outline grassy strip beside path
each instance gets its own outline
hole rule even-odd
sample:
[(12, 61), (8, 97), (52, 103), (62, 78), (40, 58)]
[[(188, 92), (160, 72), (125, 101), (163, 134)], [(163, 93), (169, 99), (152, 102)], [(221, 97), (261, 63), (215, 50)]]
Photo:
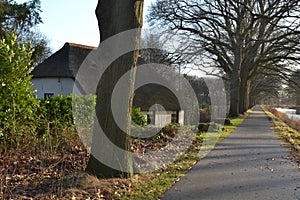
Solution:
[(287, 144), (291, 147), (292, 151), (292, 155), (294, 156), (298, 163), (300, 163), (300, 132), (297, 131), (293, 129), (270, 112), (268, 111), (266, 107), (263, 107), (263, 108), (265, 112), (269, 117), (272, 122), (275, 133)]
[[(165, 192), (168, 189), (178, 180), (187, 173), (190, 168), (195, 165), (197, 161), (199, 161), (198, 153), (203, 141), (203, 134), (197, 134), (194, 142), (192, 146), (187, 150), (185, 154), (180, 157), (180, 158), (170, 165), (165, 169), (157, 171), (151, 173), (135, 175), (130, 181), (130, 188), (126, 188), (118, 190), (115, 193), (114, 198), (119, 199), (159, 199)], [(219, 142), (232, 133), (234, 129), (238, 126), (243, 122), (244, 118), (237, 118), (231, 120), (232, 125), (225, 125), (220, 137)]]

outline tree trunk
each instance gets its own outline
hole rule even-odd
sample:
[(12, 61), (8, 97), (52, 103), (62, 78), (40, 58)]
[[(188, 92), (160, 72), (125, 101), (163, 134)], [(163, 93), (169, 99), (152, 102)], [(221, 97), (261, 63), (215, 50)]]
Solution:
[(242, 25), (242, 20), (241, 18), (237, 20), (236, 39), (236, 44), (232, 47), (234, 47), (234, 58), (233, 69), (231, 73), (230, 98), (230, 107), (229, 116), (232, 117), (237, 117), (240, 112), (239, 110), (240, 96), (241, 79), (242, 79), (241, 75), (244, 75), (241, 70), (242, 70), (243, 47), (244, 43), (243, 42)]
[(246, 88), (246, 83), (244, 82), (247, 82), (242, 79), (240, 88), (239, 101), (239, 113), (244, 113), (246, 109), (245, 108)]
[(246, 86), (246, 96), (245, 101), (246, 99), (245, 103), (246, 109), (250, 109), (252, 106), (250, 104), (250, 94), (251, 86), (251, 82), (252, 81), (248, 80)]
[(240, 87), (239, 89), (240, 84), (240, 80), (239, 73), (236, 69), (235, 73), (232, 74), (230, 85), (230, 105), (229, 116), (232, 117), (237, 117), (239, 113), (239, 93)]
[(241, 114), (247, 111), (248, 108), (249, 110), (250, 105), (250, 101), (249, 97), (250, 98), (249, 94), (250, 90), (250, 82), (248, 79), (247, 81), (245, 77), (242, 77), (240, 89), (240, 93), (239, 108), (239, 113), (241, 113)]
[[(232, 117), (237, 117), (239, 113), (240, 92), (241, 82), (241, 73), (242, 53), (242, 47), (241, 42), (239, 42), (237, 43), (241, 45), (236, 45), (235, 52), (235, 59), (233, 67), (233, 70), (231, 74), (230, 91), (230, 105), (229, 116)], [(238, 39), (241, 40), (241, 38)]]
[[(134, 51), (121, 56), (111, 64), (101, 77), (97, 90), (97, 94), (96, 115), (102, 130), (113, 145), (118, 146), (122, 151), (121, 157), (115, 156), (112, 149), (105, 148), (104, 136), (99, 136), (98, 129), (94, 128), (92, 149), (91, 150), (91, 154), (86, 171), (100, 178), (119, 177), (128, 177), (132, 175), (133, 171), (133, 163), (129, 153), (130, 151), (129, 135), (130, 131), (130, 116), (132, 104), (132, 98), (137, 60), (139, 53), (138, 51)], [(100, 32), (100, 42), (102, 42), (110, 37), (127, 30), (142, 27), (143, 11), (143, 0), (98, 0), (98, 5), (96, 9), (96, 14), (98, 21)], [(119, 128), (114, 119), (111, 108), (111, 101), (112, 93), (116, 83), (124, 74), (131, 70), (131, 76), (127, 86), (123, 86), (127, 95), (120, 99), (120, 106), (129, 106), (127, 112), (120, 117), (125, 120), (126, 128), (125, 126), (126, 133)], [(120, 166), (120, 170), (99, 161), (96, 157), (96, 153), (100, 153), (103, 156), (107, 156), (110, 161)], [(137, 31), (133, 42), (137, 45), (139, 42), (140, 31)], [(112, 51), (120, 47), (117, 46), (112, 46)], [(101, 146), (101, 152), (99, 152), (99, 146)], [(97, 142), (94, 139), (98, 137)]]

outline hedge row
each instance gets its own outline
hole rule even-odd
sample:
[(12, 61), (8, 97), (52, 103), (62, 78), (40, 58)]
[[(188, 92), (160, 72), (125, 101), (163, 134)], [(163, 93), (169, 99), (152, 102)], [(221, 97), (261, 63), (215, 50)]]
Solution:
[[(74, 129), (79, 127), (91, 130), (93, 128), (94, 118), (94, 114), (96, 102), (96, 96), (94, 95), (76, 96), (72, 95), (64, 96), (60, 95), (56, 95), (56, 96), (42, 100), (39, 100), (39, 104), (35, 105), (35, 109), (31, 109), (34, 114), (34, 118), (30, 120), (25, 119), (17, 124), (15, 126), (21, 127), (16, 133), (9, 127), (4, 125), (12, 123), (13, 122), (5, 121), (3, 117), (1, 122), (3, 125), (0, 129), (0, 141), (13, 141), (15, 137), (17, 137), (26, 133), (33, 133), (38, 136), (42, 136), (46, 134), (61, 134), (64, 130), (69, 129)], [(146, 125), (147, 122), (145, 118), (142, 114), (139, 108), (133, 108), (132, 117), (133, 122), (138, 125), (142, 126)]]

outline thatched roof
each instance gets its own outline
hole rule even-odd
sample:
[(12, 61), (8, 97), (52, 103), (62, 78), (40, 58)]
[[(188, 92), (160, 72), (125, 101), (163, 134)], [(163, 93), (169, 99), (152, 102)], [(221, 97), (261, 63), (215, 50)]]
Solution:
[[(87, 46), (71, 43), (66, 43), (63, 47), (35, 68), (32, 73), (33, 78), (62, 77), (75, 79), (78, 70), (85, 59), (92, 50), (96, 49), (95, 47)], [(135, 91), (135, 95), (133, 103), (134, 107), (140, 107), (143, 111), (149, 110), (150, 107), (155, 104), (159, 104), (163, 106), (166, 110), (180, 110), (180, 106), (176, 97), (170, 90), (163, 86), (156, 84), (148, 84), (139, 88)], [(155, 74), (152, 74), (157, 79), (161, 79), (161, 83), (167, 82)], [(145, 64), (143, 60), (139, 59), (139, 64)], [(88, 88), (85, 88), (85, 91), (94, 91)], [(148, 71), (143, 73), (151, 74), (151, 70)]]
[(64, 77), (75, 78), (77, 72), (82, 63), (87, 56), (95, 47), (87, 46), (71, 43), (65, 43), (65, 44), (62, 48), (52, 55), (47, 59), (36, 67), (35, 68), (32, 73), (33, 77), (35, 78), (58, 77)]
[[(133, 105), (139, 107), (144, 111), (148, 111), (150, 107), (156, 104), (159, 104), (163, 106), (165, 110), (173, 111), (180, 110), (180, 106), (176, 96), (175, 95), (172, 91), (165, 87), (161, 85), (155, 84), (148, 84), (142, 86), (135, 91), (135, 97), (134, 95)], [(158, 109), (159, 111), (159, 106)]]

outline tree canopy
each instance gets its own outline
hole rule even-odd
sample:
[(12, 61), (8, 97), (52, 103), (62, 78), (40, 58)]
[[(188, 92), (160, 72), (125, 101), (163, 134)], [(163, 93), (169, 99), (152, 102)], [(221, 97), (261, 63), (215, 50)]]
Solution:
[[(257, 74), (265, 74), (284, 77), (291, 72), (291, 66), (298, 64), (299, 60), (299, 33), (300, 19), (299, 14), (300, 2), (296, 0), (287, 1), (283, 0), (217, 0), (213, 1), (205, 0), (159, 0), (151, 6), (148, 18), (152, 24), (169, 30), (174, 30), (179, 34), (184, 34), (193, 39), (194, 44), (186, 44), (182, 43), (182, 46), (191, 46), (194, 51), (194, 59), (197, 65), (201, 65), (201, 69), (211, 67), (217, 68), (219, 75), (224, 75), (230, 82), (230, 108), (229, 115), (234, 116), (243, 111), (250, 105), (249, 98), (251, 82), (255, 80)], [(199, 63), (199, 56), (206, 64)], [(191, 54), (191, 47), (188, 54)], [(185, 55), (181, 50), (180, 54)]]
[(9, 0), (1, 0), (0, 3), (0, 32), (2, 36), (10, 32), (14, 32), (18, 35), (21, 32), (27, 32), (33, 27), (43, 22), (40, 16), (41, 9), (40, 8), (40, 0), (34, 0), (20, 4), (16, 3), (15, 1)]
[(40, 0), (33, 0), (19, 4), (12, 0), (0, 0), (0, 36), (2, 37), (8, 35), (12, 32), (17, 36), (19, 43), (29, 44), (30, 42), (35, 50), (32, 55), (33, 61), (33, 66), (38, 64), (51, 54), (51, 50), (48, 45), (48, 41), (45, 36), (40, 33), (36, 28), (36, 26), (42, 23), (42, 19), (40, 15), (41, 11)]

